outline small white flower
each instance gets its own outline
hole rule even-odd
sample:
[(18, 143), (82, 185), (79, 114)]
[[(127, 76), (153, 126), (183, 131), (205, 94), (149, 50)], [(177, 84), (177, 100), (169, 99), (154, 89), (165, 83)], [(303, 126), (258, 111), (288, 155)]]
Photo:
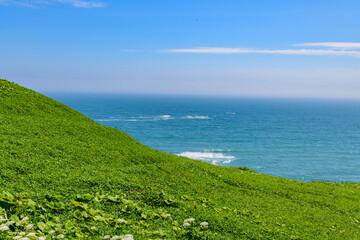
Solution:
[(23, 236), (27, 233), (23, 232), (20, 232), (19, 235), (21, 236)]
[(123, 223), (127, 221), (123, 219), (117, 219), (116, 221), (119, 223)]
[(208, 226), (208, 222), (204, 222), (200, 223), (200, 226), (204, 227)]
[(21, 238), (18, 240), (30, 240), (30, 238), (24, 237), (25, 238)]
[(22, 205), (23, 203), (24, 202), (20, 201), (19, 200), (18, 205)]
[(8, 220), (2, 215), (0, 215), (0, 222)]
[(20, 236), (16, 236), (12, 238), (15, 240), (20, 239), (22, 237)]
[(66, 237), (62, 234), (59, 234), (56, 238), (60, 239)]
[(194, 222), (196, 220), (193, 218), (188, 218), (190, 219), (186, 219), (185, 218), (184, 223)]
[(34, 226), (34, 224), (30, 224), (26, 226), (26, 229), (31, 230)]
[(94, 226), (90, 228), (92, 229), (90, 230), (94, 230), (98, 229)]
[(130, 234), (126, 234), (126, 235), (122, 237), (122, 240), (133, 240), (133, 235)]
[(36, 235), (36, 233), (30, 233), (26, 235), (30, 237), (35, 237)]
[(114, 236), (110, 239), (113, 240), (121, 239), (121, 237), (119, 236)]
[(55, 232), (55, 230), (51, 230), (50, 232), (49, 230), (49, 234), (54, 234)]
[(190, 223), (186, 222), (182, 225), (185, 227), (190, 227), (191, 226)]
[(0, 224), (0, 231), (8, 231), (9, 229), (9, 228), (6, 224), (2, 224), (1, 226)]
[(46, 237), (44, 236), (42, 236), (37, 239), (39, 240), (46, 240)]
[(28, 221), (29, 219), (29, 217), (25, 217), (20, 221)]
[(15, 224), (15, 221), (10, 221), (5, 224), (8, 226)]
[(110, 235), (106, 235), (106, 237), (105, 235), (103, 239), (110, 239)]

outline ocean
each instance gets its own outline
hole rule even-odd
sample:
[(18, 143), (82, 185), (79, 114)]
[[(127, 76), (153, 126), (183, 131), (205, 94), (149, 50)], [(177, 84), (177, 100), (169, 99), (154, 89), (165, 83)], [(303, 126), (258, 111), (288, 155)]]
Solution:
[(142, 95), (54, 93), (46, 93), (46, 95), (59, 101), (82, 113), (100, 124), (116, 128), (127, 133), (140, 142), (154, 149), (219, 165), (237, 167), (247, 167), (262, 173), (304, 181), (313, 181), (360, 182), (360, 101), (338, 100), (290, 99), (189, 96), (164, 96)]

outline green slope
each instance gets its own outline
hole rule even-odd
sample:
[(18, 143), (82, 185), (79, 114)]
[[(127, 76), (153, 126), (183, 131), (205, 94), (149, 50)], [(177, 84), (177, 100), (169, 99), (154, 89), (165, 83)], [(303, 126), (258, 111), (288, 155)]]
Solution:
[[(360, 239), (360, 184), (353, 183), (300, 182), (258, 173), (247, 168), (234, 168), (217, 166), (153, 150), (139, 143), (124, 132), (101, 125), (64, 105), (31, 90), (5, 80), (0, 80), (0, 230), (0, 239), (11, 239), (21, 232), (30, 233), (29, 239), (42, 239), (30, 235), (51, 237), (64, 235), (64, 239), (101, 239), (105, 236), (132, 234), (135, 239)], [(183, 226), (184, 220), (191, 218), (196, 219), (188, 226)], [(26, 229), (27, 224), (35, 224), (31, 229)], [(208, 222), (208, 226), (200, 226), (200, 222)], [(20, 221), (24, 217), (29, 217), (29, 220)]]

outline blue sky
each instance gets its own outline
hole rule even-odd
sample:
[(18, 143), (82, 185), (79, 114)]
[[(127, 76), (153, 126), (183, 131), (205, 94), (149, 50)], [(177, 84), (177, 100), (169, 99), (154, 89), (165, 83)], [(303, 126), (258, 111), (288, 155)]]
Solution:
[(302, 0), (285, 1), (249, 0), (184, 0), (178, 1), (152, 0), (109, 0), (97, 1), (75, 0), (0, 0), (0, 77), (13, 81), (39, 91), (135, 93), (164, 94), (195, 94), (218, 95), (255, 96), (360, 98), (360, 1)]

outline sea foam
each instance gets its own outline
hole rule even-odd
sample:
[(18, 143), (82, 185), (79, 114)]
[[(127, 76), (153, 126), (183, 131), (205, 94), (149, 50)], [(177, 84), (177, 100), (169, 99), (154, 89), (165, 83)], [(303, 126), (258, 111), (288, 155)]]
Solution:
[(155, 119), (166, 120), (170, 119), (173, 117), (170, 115), (159, 115), (155, 117)]
[(207, 116), (200, 116), (197, 115), (193, 116), (186, 116), (183, 118), (190, 119), (211, 119), (211, 117)]
[(157, 121), (173, 119), (174, 118), (170, 115), (158, 115), (154, 116), (142, 116), (126, 118), (118, 118), (100, 119), (95, 119), (95, 121), (102, 122), (142, 122), (153, 121)]
[(217, 164), (227, 164), (231, 162), (235, 159), (235, 157), (230, 155), (224, 155), (224, 154), (220, 152), (225, 150), (217, 149), (216, 152), (212, 150), (205, 150), (201, 152), (183, 152), (179, 154), (176, 155), (186, 157), (193, 159), (200, 160), (204, 161), (209, 162), (216, 165)]

